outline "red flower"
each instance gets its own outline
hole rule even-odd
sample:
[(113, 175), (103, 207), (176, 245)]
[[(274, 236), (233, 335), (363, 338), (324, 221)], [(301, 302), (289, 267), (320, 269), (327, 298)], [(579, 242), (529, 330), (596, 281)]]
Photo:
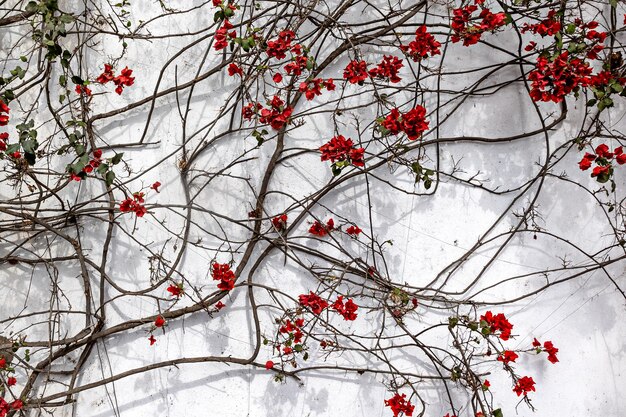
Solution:
[(374, 68), (369, 71), (371, 77), (390, 81), (392, 83), (396, 83), (402, 80), (398, 75), (399, 71), (403, 66), (402, 60), (398, 58), (393, 56), (389, 56), (385, 55), (380, 63)]
[(278, 71), (273, 77), (273, 81), (276, 83), (278, 83), (282, 82), (283, 77), (282, 76)]
[(156, 337), (155, 339), (154, 335), (150, 335), (150, 337), (148, 339), (150, 343), (150, 346), (154, 345), (156, 342)]
[(382, 127), (383, 127), (392, 134), (397, 134), (401, 132), (403, 128), (401, 121), (401, 115), (398, 109), (395, 108), (391, 110), (390, 114), (385, 117), (380, 123)]
[(525, 46), (524, 50), (528, 52), (532, 51), (536, 47), (537, 43), (533, 41), (530, 41), (528, 45)]
[(364, 148), (355, 148), (352, 139), (347, 139), (342, 135), (334, 137), (327, 143), (320, 147), (321, 159), (323, 161), (329, 160), (334, 163), (344, 161), (355, 166), (363, 167), (364, 163), (363, 159), (364, 153)]
[(279, 231), (283, 231), (286, 227), (288, 217), (286, 214), (282, 214), (273, 218), (272, 221), (273, 226)]
[(415, 407), (411, 404), (411, 402), (406, 400), (406, 394), (402, 394), (396, 393), (393, 397), (389, 399), (384, 401), (385, 405), (386, 406), (390, 407), (395, 417), (396, 417), (402, 412), (406, 416), (412, 416)]
[(605, 144), (600, 144), (600, 145), (596, 147), (595, 152), (597, 156), (597, 157), (610, 159), (613, 157), (613, 153), (609, 152), (609, 147)]
[(154, 325), (158, 328), (159, 328), (163, 327), (166, 321), (165, 320), (162, 316), (159, 315), (156, 319), (155, 318)]
[(84, 94), (88, 96), (90, 96), (92, 95), (92, 91), (86, 86), (80, 85), (77, 84), (75, 88), (75, 92), (80, 95)]
[(559, 362), (557, 356), (556, 358), (556, 353), (558, 353), (559, 349), (555, 347), (551, 341), (546, 341), (543, 346), (545, 351), (548, 353), (548, 359), (551, 363), (555, 364), (553, 363)]
[(562, 101), (568, 94), (578, 91), (580, 87), (585, 87), (589, 84), (589, 79), (592, 69), (588, 63), (578, 58), (571, 58), (567, 50), (551, 61), (542, 55), (537, 58), (536, 68), (528, 74), (528, 79), (532, 82), (531, 85), (530, 97), (535, 101), (553, 102), (557, 103)]
[(401, 49), (411, 58), (416, 62), (441, 53), (439, 49), (441, 45), (434, 37), (432, 34), (428, 33), (426, 25), (422, 25), (415, 31), (415, 39), (407, 45), (401, 45)]
[(23, 408), (23, 403), (19, 398), (11, 403), (11, 408), (15, 410), (19, 410)]
[(299, 87), (299, 91), (305, 94), (306, 99), (311, 100), (316, 96), (320, 96), (322, 93), (322, 88), (326, 88), (331, 91), (334, 90), (335, 86), (333, 80), (333, 79), (324, 80), (320, 78), (317, 78), (312, 80), (301, 83)]
[(310, 233), (317, 236), (323, 237), (327, 235), (328, 233), (334, 229), (334, 221), (332, 218), (327, 221), (326, 225), (322, 225), (319, 221), (316, 220), (312, 225), (309, 230), (309, 234)]
[(410, 140), (414, 140), (419, 138), (424, 131), (428, 129), (429, 122), (425, 120), (426, 111), (424, 107), (419, 106), (402, 115), (402, 127), (404, 131), (407, 135)]
[(236, 74), (240, 75), (241, 77), (243, 74), (243, 70), (238, 66), (234, 63), (230, 63), (228, 67), (228, 72), (229, 76), (233, 76)]
[(305, 69), (307, 68), (308, 64), (308, 57), (304, 56), (298, 56), (293, 58), (291, 62), (284, 66), (285, 71), (289, 75), (293, 75), (300, 76)]
[(172, 296), (179, 297), (182, 295), (183, 291), (182, 284), (178, 284), (180, 285), (170, 285), (167, 289), (167, 290), (171, 295)]
[(131, 76), (133, 71), (126, 67), (122, 70), (119, 76), (115, 77), (111, 65), (105, 63), (105, 68), (102, 74), (97, 77), (96, 81), (101, 84), (105, 84), (112, 81), (116, 86), (115, 92), (118, 94), (122, 93), (124, 86), (129, 86), (133, 85), (135, 78)]
[(337, 300), (333, 303), (332, 308), (344, 317), (344, 320), (352, 321), (357, 318), (356, 310), (357, 312), (358, 306), (350, 299), (344, 303), (343, 300), (343, 296), (339, 296)]
[(604, 175), (610, 175), (610, 170), (611, 166), (609, 165), (607, 166), (596, 166), (592, 171), (591, 177), (596, 177)]
[(275, 364), (274, 363), (273, 361), (269, 360), (268, 360), (265, 365), (266, 370), (269, 370), (273, 368)]
[(151, 185), (150, 188), (154, 190), (158, 193), (160, 192), (158, 188), (162, 185), (159, 181), (157, 181)]
[(532, 346), (535, 347), (540, 347), (541, 345), (541, 344), (535, 337), (532, 343)]
[(133, 71), (126, 67), (121, 71), (121, 74), (113, 79), (114, 84), (117, 86), (115, 90), (118, 95), (122, 93), (124, 86), (130, 86), (134, 84), (135, 77), (131, 77)]
[(7, 386), (11, 387), (12, 386), (16, 385), (17, 381), (15, 377), (9, 377), (6, 382)]
[(351, 225), (351, 226), (347, 228), (346, 233), (353, 236), (357, 236), (363, 231), (359, 227), (355, 225)]
[(9, 137), (9, 134), (6, 132), (2, 132), (4, 133), (0, 133), (0, 151), (5, 151), (7, 148), (6, 140), (7, 141)]
[(217, 304), (216, 302), (215, 308), (219, 311), (225, 307), (226, 307), (226, 305), (220, 301)]
[(553, 36), (561, 30), (561, 24), (558, 18), (556, 10), (550, 10), (546, 18), (537, 24), (531, 24), (525, 23), (520, 32), (525, 33), (530, 30), (532, 33), (541, 35), (542, 37), (549, 36)]
[(524, 376), (519, 379), (513, 389), (514, 392), (519, 396), (523, 395), (525, 396), (531, 391), (536, 391), (534, 386), (535, 382), (532, 377)]
[(488, 327), (490, 332), (493, 333), (500, 332), (499, 338), (505, 341), (509, 339), (513, 325), (506, 319), (505, 315), (501, 313), (494, 315), (491, 311), (487, 311), (485, 315), (480, 316), (481, 322), (485, 321), (485, 325), (481, 325), (481, 327)]
[(489, 380), (485, 380), (482, 385), (483, 390), (488, 390), (490, 387), (491, 386)]
[(267, 41), (267, 47), (266, 52), (269, 57), (273, 57), (277, 59), (284, 59), (286, 56), (286, 52), (292, 48), (291, 42), (295, 39), (295, 33), (290, 30), (282, 30), (279, 34), (277, 39)]
[(614, 153), (616, 160), (619, 165), (624, 165), (622, 164), (626, 163), (626, 153), (623, 152), (623, 148), (621, 146), (616, 148), (615, 147)]
[(225, 48), (228, 44), (228, 37), (232, 38), (236, 38), (236, 33), (237, 32), (233, 31), (229, 33), (228, 31), (233, 28), (232, 24), (230, 23), (228, 19), (224, 19), (222, 26), (215, 32), (214, 40), (215, 38), (214, 47), (215, 50), (220, 50)]
[(312, 292), (307, 295), (303, 294), (299, 296), (299, 303), (303, 306), (310, 308), (315, 315), (319, 315), (322, 311), (328, 307), (328, 302)]
[(588, 153), (585, 153), (584, 157), (582, 159), (579, 163), (579, 168), (582, 170), (586, 170), (590, 168), (592, 163), (596, 158), (596, 155)]
[(112, 70), (112, 66), (108, 64), (105, 64), (103, 73), (97, 77), (96, 81), (101, 84), (105, 84), (113, 80), (114, 78), (114, 74)]
[(9, 113), (10, 111), (10, 109), (6, 103), (1, 99), (0, 100), (0, 113)]
[(225, 291), (231, 291), (234, 287), (236, 277), (234, 273), (230, 268), (230, 265), (226, 264), (213, 263), (211, 273), (213, 280), (220, 281), (220, 282), (217, 286), (220, 290)]
[(502, 354), (497, 357), (497, 361), (501, 361), (505, 364), (507, 364), (511, 362), (515, 362), (515, 361), (518, 357), (518, 356), (514, 351), (506, 350), (502, 353)]
[[(257, 110), (260, 109), (260, 122), (269, 124), (273, 129), (278, 130), (282, 129), (289, 121), (289, 119), (294, 109), (288, 106), (284, 106), (284, 102), (278, 96), (274, 96), (271, 102), (271, 109), (265, 108), (257, 103), (256, 106)], [(243, 118), (251, 118), (255, 113), (253, 112), (253, 108), (250, 104), (244, 108)]]
[(144, 193), (137, 192), (133, 194), (133, 198), (128, 198), (124, 200), (120, 203), (120, 211), (124, 213), (127, 212), (134, 212), (137, 217), (143, 217), (147, 212), (147, 210), (143, 204), (144, 200)]
[(356, 84), (363, 85), (363, 82), (368, 78), (367, 65), (366, 61), (353, 60), (348, 64), (344, 70), (343, 78), (348, 80), (352, 84)]

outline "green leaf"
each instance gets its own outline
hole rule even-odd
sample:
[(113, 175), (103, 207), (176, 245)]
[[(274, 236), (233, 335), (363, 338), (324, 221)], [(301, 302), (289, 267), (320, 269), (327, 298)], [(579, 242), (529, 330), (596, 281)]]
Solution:
[(118, 164), (122, 159), (123, 155), (123, 153), (118, 153), (112, 158), (111, 159), (111, 163), (114, 165)]
[(112, 170), (107, 172), (105, 178), (105, 182), (107, 186), (111, 186), (113, 183), (115, 179), (115, 174)]
[(98, 173), (102, 175), (104, 175), (109, 169), (109, 165), (105, 163), (102, 163), (98, 166), (97, 171)]
[(33, 139), (29, 139), (22, 142), (22, 146), (25, 152), (28, 153), (32, 153), (34, 154), (38, 147), (38, 143), (37, 140)]
[(500, 408), (493, 411), (493, 417), (503, 417), (503, 414)]

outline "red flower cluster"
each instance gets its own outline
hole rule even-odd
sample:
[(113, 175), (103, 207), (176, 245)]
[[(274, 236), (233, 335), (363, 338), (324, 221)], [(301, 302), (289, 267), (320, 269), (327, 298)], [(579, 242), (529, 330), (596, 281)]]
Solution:
[(211, 266), (211, 275), (214, 281), (221, 281), (217, 286), (219, 290), (226, 291), (231, 291), (234, 287), (236, 278), (234, 272), (230, 268), (230, 264), (221, 264), (214, 262)]
[(363, 85), (363, 82), (368, 78), (367, 63), (364, 61), (354, 60), (347, 64), (342, 77), (352, 84), (356, 84)]
[(215, 50), (220, 50), (226, 48), (228, 45), (228, 38), (236, 38), (236, 31), (228, 31), (234, 27), (227, 18), (223, 22), (223, 23), (219, 29), (215, 33), (214, 40), (215, 38), (214, 47)]
[(604, 90), (610, 85), (616, 83), (623, 87), (626, 86), (626, 77), (621, 77), (617, 75), (610, 71), (603, 70), (596, 74), (590, 75), (588, 85), (595, 88)]
[(520, 31), (523, 33), (530, 31), (534, 34), (538, 34), (543, 37), (548, 36), (553, 36), (561, 30), (561, 24), (558, 18), (556, 10), (550, 10), (546, 18), (539, 23), (533, 24), (525, 23)]
[[(0, 126), (5, 126), (8, 124), (9, 120), (9, 115), (10, 109), (6, 103), (1, 99), (0, 100)], [(2, 114), (5, 113), (7, 114)]]
[(148, 339), (150, 343), (150, 346), (154, 345), (156, 343), (156, 339), (152, 333)]
[(406, 400), (406, 394), (402, 394), (396, 393), (393, 397), (387, 400), (384, 400), (385, 406), (390, 407), (395, 417), (397, 417), (400, 413), (404, 413), (405, 416), (412, 416), (415, 407), (411, 403), (411, 402)]
[(333, 163), (340, 161), (344, 161), (355, 166), (362, 167), (364, 166), (364, 148), (354, 148), (353, 140), (340, 135), (335, 137), (334, 137), (328, 142), (320, 147), (319, 149), (322, 154), (321, 157), (321, 161), (325, 161), (329, 160)]
[(284, 230), (285, 230), (287, 222), (288, 217), (285, 213), (281, 215), (277, 216), (272, 219), (272, 223), (276, 230), (280, 232)]
[[(11, 110), (4, 101), (0, 98), (0, 126), (6, 126), (9, 122), (9, 113)], [(6, 132), (2, 132), (0, 135), (0, 152), (3, 152), (7, 150), (7, 140), (9, 140), (9, 134)]]
[(425, 108), (421, 106), (417, 106), (417, 107), (413, 109), (406, 113), (404, 113), (402, 117), (403, 123), (402, 127), (404, 132), (406, 133), (409, 140), (414, 140), (419, 138), (424, 131), (428, 129), (429, 123), (425, 120), (426, 112)]
[(354, 321), (357, 317), (356, 311), (358, 310), (358, 306), (354, 303), (352, 299), (348, 299), (344, 304), (343, 296), (339, 296), (336, 301), (331, 305), (332, 309), (336, 311), (345, 318), (343, 320)]
[[(494, 14), (487, 8), (482, 6), (483, 0), (474, 0), (475, 4), (459, 8), (453, 10), (453, 16), (451, 24), (451, 28), (454, 32), (451, 38), (453, 43), (463, 40), (463, 46), (469, 46), (475, 44), (480, 40), (483, 33), (489, 31), (494, 31), (506, 24), (506, 15), (502, 12)], [(478, 10), (478, 4), (483, 8), (478, 17), (483, 20), (478, 24), (470, 25), (470, 21), (474, 12)]]
[(246, 119), (250, 119), (254, 114), (254, 108), (259, 111), (260, 117), (259, 119), (261, 123), (268, 124), (275, 130), (279, 130), (289, 123), (289, 119), (293, 111), (292, 107), (286, 106), (284, 102), (278, 96), (274, 96), (270, 103), (271, 108), (265, 108), (258, 103), (255, 104), (251, 103), (243, 109), (243, 117)]
[(75, 92), (80, 95), (84, 94), (88, 96), (90, 96), (92, 95), (92, 91), (87, 86), (83, 85), (77, 84), (75, 88)]
[(415, 62), (440, 54), (440, 49), (441, 44), (435, 40), (434, 36), (428, 32), (426, 26), (422, 25), (415, 31), (415, 39), (407, 45), (401, 45), (400, 48)]
[(295, 33), (290, 30), (282, 30), (279, 34), (277, 39), (267, 41), (267, 47), (266, 52), (269, 57), (273, 57), (277, 59), (284, 59), (286, 56), (286, 52), (292, 48), (291, 44), (295, 37)]
[(292, 61), (284, 66), (285, 70), (288, 75), (293, 75), (300, 76), (307, 67), (309, 63), (308, 57), (304, 56), (297, 56), (293, 58), (292, 57)]
[(317, 236), (323, 237), (327, 235), (328, 233), (334, 229), (334, 221), (332, 218), (327, 221), (326, 225), (322, 225), (319, 221), (316, 220), (312, 225), (309, 230), (309, 234), (310, 233)]
[(307, 100), (312, 100), (316, 96), (320, 96), (322, 93), (321, 89), (325, 88), (330, 91), (332, 91), (336, 88), (332, 78), (326, 80), (319, 78), (317, 78), (312, 80), (303, 82), (300, 84), (299, 89), (300, 92), (304, 93)]
[(308, 307), (314, 314), (319, 315), (322, 311), (328, 307), (328, 302), (312, 292), (307, 295), (303, 294), (299, 296), (299, 303), (303, 306)]
[(580, 87), (586, 87), (589, 82), (589, 76), (593, 70), (588, 63), (577, 57), (571, 58), (568, 51), (564, 51), (552, 61), (545, 57), (541, 56), (538, 57), (535, 69), (529, 73), (528, 78), (531, 82), (531, 87), (530, 96), (535, 101), (553, 102), (557, 103), (562, 101), (564, 97), (573, 92), (577, 92)]
[(419, 138), (423, 132), (427, 130), (429, 126), (429, 122), (426, 119), (426, 109), (422, 106), (418, 106), (406, 113), (402, 114), (395, 108), (391, 110), (390, 114), (383, 119), (378, 120), (379, 124), (383, 127), (386, 133), (397, 134), (404, 131), (407, 135), (409, 140), (415, 140)]
[(547, 360), (554, 364), (554, 363), (559, 362), (558, 358), (556, 356), (559, 350), (558, 348), (554, 347), (553, 342), (549, 341), (544, 342), (542, 351), (541, 347), (541, 343), (535, 338), (532, 344), (536, 349), (537, 353), (544, 351), (549, 354)]
[(499, 338), (505, 341), (509, 339), (513, 326), (506, 318), (504, 314), (500, 313), (494, 316), (491, 311), (487, 311), (485, 315), (480, 316), (481, 323), (481, 327), (489, 329), (489, 334), (495, 334), (496, 332), (500, 332)]
[(396, 83), (402, 81), (398, 74), (403, 65), (403, 60), (393, 56), (384, 55), (382, 61), (374, 68), (369, 71), (370, 76), (374, 78), (381, 79), (392, 83)]
[(4, 398), (0, 397), (0, 417), (5, 417), (10, 411), (15, 410), (19, 410), (23, 408), (23, 403), (22, 401), (18, 399), (9, 404)]
[(142, 192), (133, 193), (133, 198), (128, 198), (124, 200), (120, 203), (120, 211), (124, 213), (129, 212), (133, 212), (139, 217), (143, 217), (147, 212), (147, 210), (143, 204), (145, 200), (144, 199), (144, 193)]
[(359, 227), (355, 225), (351, 225), (346, 229), (346, 233), (352, 236), (357, 236), (363, 231)]
[(525, 396), (531, 391), (536, 391), (534, 386), (535, 382), (532, 377), (524, 376), (519, 379), (513, 389), (514, 392), (519, 396), (523, 395)]
[[(298, 318), (293, 322), (288, 319), (282, 323), (284, 323), (279, 329), (279, 333), (285, 336), (289, 343), (287, 344), (291, 345), (291, 343), (301, 343), (303, 336), (302, 328), (304, 325), (304, 318)], [(285, 349), (282, 350), (285, 351)]]
[(111, 65), (105, 63), (105, 68), (102, 74), (97, 77), (96, 81), (101, 84), (105, 84), (109, 82), (113, 82), (116, 86), (115, 92), (119, 95), (122, 93), (124, 86), (130, 86), (134, 84), (135, 78), (131, 76), (133, 71), (126, 67), (121, 71), (120, 75), (116, 76), (114, 74)]
[(86, 175), (90, 173), (95, 169), (99, 167), (101, 163), (102, 151), (98, 149), (93, 151), (93, 158), (89, 162), (82, 170), (78, 175), (73, 172), (70, 173), (71, 179), (75, 181), (80, 181), (86, 178)]
[(595, 154), (590, 153), (586, 153), (579, 163), (579, 168), (584, 171), (590, 168), (593, 162), (597, 163), (592, 172), (591, 177), (595, 177), (598, 182), (605, 183), (612, 176), (613, 172), (612, 160), (614, 159), (620, 165), (626, 164), (626, 154), (621, 146), (616, 148), (611, 153), (607, 144), (601, 144), (595, 148)]
[(243, 75), (243, 71), (238, 65), (234, 63), (230, 63), (228, 67), (228, 72), (229, 76), (233, 76), (236, 74), (241, 76)]
[(504, 352), (497, 357), (497, 361), (503, 362), (505, 364), (509, 364), (507, 363), (514, 362), (518, 357), (518, 353), (517, 355), (514, 351), (506, 350)]

